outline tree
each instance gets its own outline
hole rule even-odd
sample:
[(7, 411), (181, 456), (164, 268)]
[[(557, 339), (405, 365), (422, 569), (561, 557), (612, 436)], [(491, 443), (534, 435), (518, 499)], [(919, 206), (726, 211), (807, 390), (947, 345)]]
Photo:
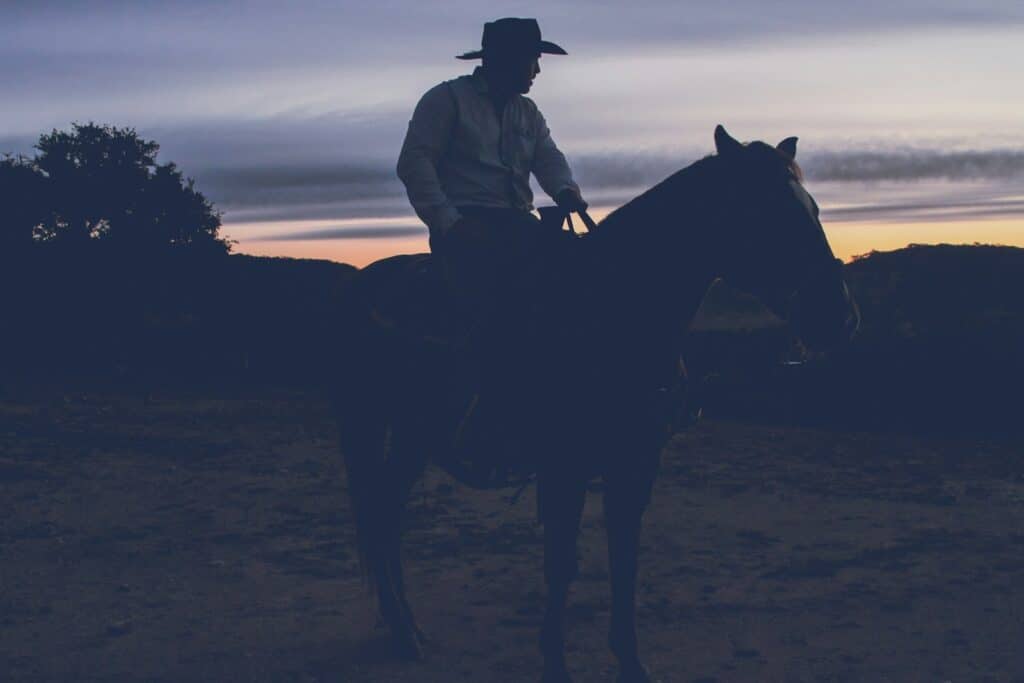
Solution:
[(22, 156), (6, 156), (0, 160), (0, 253), (19, 253), (32, 244), (36, 228), (46, 222), (46, 179), (33, 165), (30, 159)]
[[(31, 159), (24, 158), (0, 168), (0, 192), (8, 216), (19, 216), (6, 231), (10, 243), (28, 240), (72, 248), (93, 242), (129, 252), (161, 250), (175, 248), (226, 253), (231, 243), (220, 237), (221, 215), (173, 163), (159, 164), (156, 160), (160, 145), (140, 138), (134, 129), (92, 124), (72, 124), (72, 131), (57, 131), (41, 135), (35, 147), (37, 154)], [(18, 186), (35, 183), (31, 192), (18, 192)]]

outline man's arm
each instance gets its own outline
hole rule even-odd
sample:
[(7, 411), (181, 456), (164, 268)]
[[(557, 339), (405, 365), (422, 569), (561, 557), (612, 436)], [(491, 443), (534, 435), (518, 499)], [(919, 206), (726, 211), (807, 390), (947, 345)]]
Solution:
[(407, 131), (397, 165), (397, 174), (405, 185), (408, 197), (416, 213), (434, 235), (442, 235), (459, 220), (460, 215), (443, 191), (437, 170), (438, 164), (449, 143), (456, 115), (455, 102), (447, 84), (443, 83), (427, 91), (417, 105)]
[(580, 199), (580, 189), (573, 179), (572, 172), (565, 157), (555, 144), (543, 115), (538, 110), (536, 114), (537, 120), (537, 139), (532, 170), (543, 190), (550, 196), (557, 201), (559, 196), (565, 197), (566, 191)]

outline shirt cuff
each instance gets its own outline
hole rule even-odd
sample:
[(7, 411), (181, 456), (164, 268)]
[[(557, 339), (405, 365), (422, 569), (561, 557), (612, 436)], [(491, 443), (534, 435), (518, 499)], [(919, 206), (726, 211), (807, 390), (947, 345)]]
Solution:
[(435, 219), (430, 227), (442, 236), (457, 222), (462, 218), (461, 214), (452, 206), (446, 206), (439, 210)]
[(581, 196), (581, 191), (578, 185), (573, 181), (566, 181), (559, 186), (557, 190), (550, 195), (553, 199), (567, 189), (573, 190), (577, 195)]

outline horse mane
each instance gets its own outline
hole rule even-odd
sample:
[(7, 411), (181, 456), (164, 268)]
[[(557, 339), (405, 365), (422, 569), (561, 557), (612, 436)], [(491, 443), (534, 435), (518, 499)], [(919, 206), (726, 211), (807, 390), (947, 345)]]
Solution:
[(802, 183), (804, 179), (804, 175), (802, 169), (795, 159), (782, 152), (777, 148), (760, 141), (756, 141), (746, 144), (745, 147), (757, 149), (766, 156), (770, 155), (772, 159), (777, 159), (782, 162), (782, 166), (793, 178)]
[(599, 224), (599, 230), (596, 235), (620, 233), (623, 229), (637, 230), (636, 219), (638, 214), (651, 215), (666, 214), (679, 210), (677, 203), (681, 186), (690, 184), (686, 181), (694, 181), (693, 189), (700, 187), (707, 181), (708, 173), (721, 159), (716, 155), (708, 155), (671, 175), (610, 213)]
[(750, 153), (742, 155), (745, 159), (735, 172), (735, 163), (717, 154), (708, 155), (679, 170), (610, 213), (599, 223), (596, 232), (585, 235), (590, 244), (596, 247), (592, 252), (605, 266), (639, 275), (666, 257), (678, 252), (677, 245), (682, 241), (687, 243), (689, 252), (699, 244), (710, 248), (710, 242), (717, 240), (715, 227), (721, 219), (718, 207), (729, 200), (720, 197), (725, 187), (735, 184), (731, 176), (736, 172), (744, 173), (744, 168), (785, 175), (802, 183), (803, 172), (795, 160), (775, 147), (760, 141), (753, 141), (742, 146)]
[(793, 159), (791, 159), (782, 155), (787, 163), (788, 168), (792, 173), (796, 179), (802, 183), (804, 179), (804, 174), (799, 164)]
[[(610, 213), (599, 223), (600, 233), (621, 231), (623, 225), (635, 225), (636, 217), (641, 211), (647, 213), (654, 209), (657, 213), (678, 211), (680, 185), (688, 181), (695, 181), (692, 188), (687, 186), (688, 191), (703, 190), (711, 171), (721, 162), (721, 156), (712, 153), (698, 160), (671, 175), (649, 189)], [(758, 150), (762, 154), (781, 161), (782, 168), (798, 181), (803, 183), (804, 175), (802, 169), (796, 161), (773, 146), (760, 141), (754, 141), (744, 145), (745, 148)]]

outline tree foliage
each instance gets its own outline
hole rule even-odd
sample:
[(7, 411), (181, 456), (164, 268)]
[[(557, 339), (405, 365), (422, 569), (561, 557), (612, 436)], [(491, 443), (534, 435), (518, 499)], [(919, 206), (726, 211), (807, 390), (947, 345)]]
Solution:
[(47, 186), (44, 178), (33, 166), (30, 159), (8, 156), (0, 160), (0, 223), (0, 253), (10, 253), (22, 251), (32, 245), (35, 228), (47, 222)]
[(184, 176), (174, 163), (157, 163), (158, 143), (140, 138), (134, 129), (75, 123), (70, 131), (55, 130), (39, 137), (33, 157), (6, 157), (0, 163), (0, 245), (10, 250), (34, 244), (71, 248), (100, 243), (111, 250), (134, 252), (186, 248), (190, 251), (226, 253), (231, 243), (219, 236), (221, 214), (195, 187), (193, 180)]

